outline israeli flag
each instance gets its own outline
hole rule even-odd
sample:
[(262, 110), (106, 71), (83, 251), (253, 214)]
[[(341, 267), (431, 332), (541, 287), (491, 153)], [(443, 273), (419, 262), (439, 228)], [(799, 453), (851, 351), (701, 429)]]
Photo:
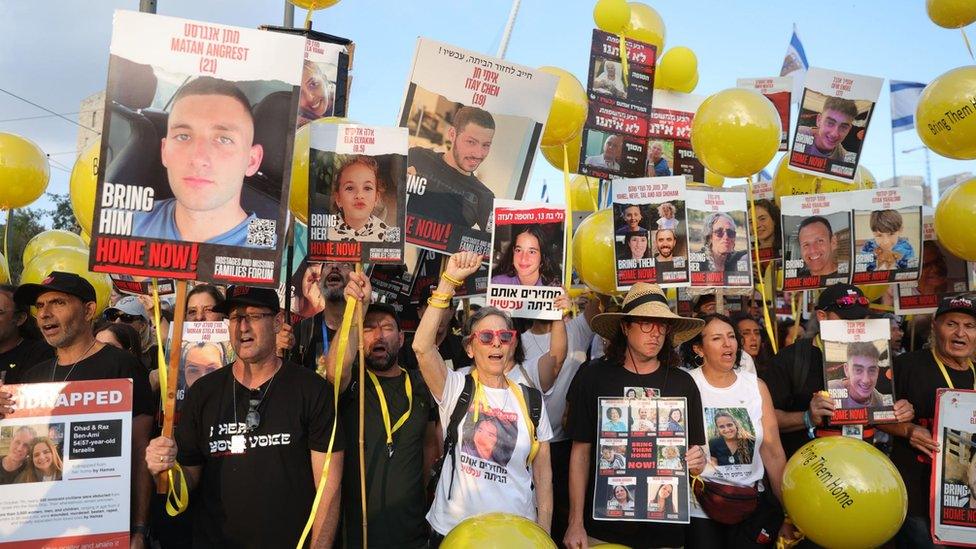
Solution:
[(914, 116), (920, 95), (926, 85), (924, 83), (890, 80), (892, 133), (914, 129)]
[(791, 76), (793, 79), (793, 87), (792, 102), (797, 103), (802, 99), (803, 84), (807, 70), (809, 66), (802, 43), (798, 35), (795, 22), (793, 28), (793, 32), (783, 63), (780, 76)]

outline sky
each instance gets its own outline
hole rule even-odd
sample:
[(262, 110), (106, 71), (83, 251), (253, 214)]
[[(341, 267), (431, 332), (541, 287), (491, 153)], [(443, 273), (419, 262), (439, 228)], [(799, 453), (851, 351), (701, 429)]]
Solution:
[[(813, 12), (810, 2), (749, 0), (660, 0), (647, 2), (662, 15), (667, 31), (665, 49), (679, 45), (691, 48), (698, 56), (700, 81), (695, 93), (706, 96), (734, 86), (737, 78), (778, 75), (795, 22), (810, 65), (847, 72), (926, 83), (955, 67), (973, 63), (959, 31), (939, 28), (926, 17), (923, 0), (859, 1), (826, 0)], [(364, 124), (394, 125), (401, 105), (417, 37), (423, 36), (492, 55), (497, 52), (511, 5), (510, 0), (341, 0), (336, 6), (313, 13), (313, 29), (351, 39), (356, 43), (349, 117)], [(139, 0), (60, 0), (42, 8), (34, 0), (0, 0), (0, 88), (75, 120), (82, 99), (105, 88), (113, 10), (138, 10)], [(549, 65), (565, 68), (585, 83), (595, 0), (522, 0), (505, 58), (530, 67)], [(51, 159), (50, 193), (67, 193), (70, 169), (76, 157), (77, 126), (0, 91), (0, 131), (17, 134), (36, 142)], [(264, 24), (281, 25), (285, 11), (283, 0), (157, 0), (158, 14), (252, 28)], [(892, 140), (887, 80), (867, 134), (861, 162), (881, 181), (892, 176)], [(898, 175), (925, 175), (924, 151), (900, 152), (922, 145), (914, 130), (895, 134), (895, 157)], [(546, 180), (552, 204), (562, 202), (562, 175), (538, 154), (524, 199), (536, 201)], [(976, 161), (952, 160), (930, 153), (932, 179), (967, 171), (976, 172)], [(298, 26), (304, 21), (305, 9), (294, 9)], [(51, 207), (44, 197), (33, 206)]]

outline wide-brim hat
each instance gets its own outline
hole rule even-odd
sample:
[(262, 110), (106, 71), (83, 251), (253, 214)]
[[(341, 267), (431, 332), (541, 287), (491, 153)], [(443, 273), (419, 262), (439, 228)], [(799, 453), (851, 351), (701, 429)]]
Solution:
[(676, 314), (669, 308), (667, 298), (659, 286), (642, 282), (635, 283), (625, 297), (620, 312), (603, 313), (596, 315), (591, 322), (592, 330), (603, 337), (612, 341), (620, 331), (620, 321), (628, 317), (650, 318), (668, 322), (670, 336), (674, 345), (679, 345), (695, 337), (704, 328), (704, 321), (700, 319), (683, 317)]

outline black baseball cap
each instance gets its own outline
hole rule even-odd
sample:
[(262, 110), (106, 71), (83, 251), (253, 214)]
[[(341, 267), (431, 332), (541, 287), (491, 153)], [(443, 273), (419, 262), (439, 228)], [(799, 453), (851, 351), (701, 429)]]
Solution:
[(15, 304), (27, 307), (34, 305), (37, 297), (46, 292), (55, 291), (66, 293), (77, 297), (86, 303), (97, 301), (95, 289), (85, 278), (77, 274), (58, 271), (53, 271), (43, 280), (39, 283), (21, 284), (14, 293)]
[(830, 286), (823, 290), (817, 300), (815, 309), (827, 312), (835, 312), (841, 319), (849, 320), (867, 319), (870, 313), (868, 306), (870, 302), (859, 288), (853, 285), (843, 283), (839, 283)]
[(227, 287), (225, 300), (213, 308), (214, 311), (222, 314), (227, 314), (234, 308), (241, 305), (263, 307), (267, 308), (276, 313), (280, 310), (280, 304), (278, 295), (276, 291), (271, 289), (237, 285), (232, 285)]
[(971, 296), (956, 296), (954, 297), (946, 297), (942, 298), (935, 314), (935, 318), (938, 318), (940, 315), (951, 312), (957, 312), (966, 313), (976, 318), (976, 300)]
[(399, 314), (397, 310), (393, 305), (388, 303), (377, 302), (370, 304), (366, 312), (367, 315), (371, 313), (377, 313), (386, 314), (392, 317), (398, 328), (400, 325)]

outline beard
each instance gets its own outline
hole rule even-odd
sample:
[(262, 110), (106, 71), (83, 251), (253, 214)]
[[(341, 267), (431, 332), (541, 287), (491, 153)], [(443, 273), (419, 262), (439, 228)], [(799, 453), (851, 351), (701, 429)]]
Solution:
[(384, 347), (384, 355), (377, 357), (372, 351), (365, 357), (365, 365), (370, 370), (378, 372), (386, 372), (395, 366), (397, 362), (398, 354), (399, 349), (393, 350)]

